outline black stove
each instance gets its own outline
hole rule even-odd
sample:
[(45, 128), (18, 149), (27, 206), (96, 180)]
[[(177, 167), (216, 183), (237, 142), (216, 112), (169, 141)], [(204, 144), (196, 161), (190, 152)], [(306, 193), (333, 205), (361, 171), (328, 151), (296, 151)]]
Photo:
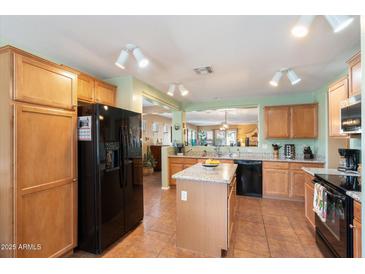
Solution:
[(325, 181), (334, 187), (339, 191), (345, 194), (347, 190), (348, 191), (361, 191), (361, 177), (356, 176), (342, 175), (336, 175), (320, 174), (316, 174), (316, 176), (320, 179)]

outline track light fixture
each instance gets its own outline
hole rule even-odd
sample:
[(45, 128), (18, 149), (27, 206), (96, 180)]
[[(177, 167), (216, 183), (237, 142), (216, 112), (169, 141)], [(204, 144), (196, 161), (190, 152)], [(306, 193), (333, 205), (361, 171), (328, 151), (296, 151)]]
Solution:
[(167, 93), (170, 96), (174, 96), (175, 90), (177, 86), (179, 90), (181, 95), (184, 96), (188, 95), (189, 91), (181, 84), (176, 83), (173, 83), (169, 84), (169, 87)]
[[(339, 32), (344, 29), (348, 26), (353, 22), (354, 18), (346, 15), (326, 15), (323, 17), (325, 17), (327, 21), (330, 25), (335, 33)], [(300, 38), (305, 36), (309, 33), (309, 28), (316, 16), (314, 15), (302, 15), (299, 19), (295, 26), (292, 28), (291, 33), (295, 36)]]
[(283, 74), (286, 73), (288, 78), (292, 85), (294, 85), (298, 84), (301, 80), (294, 71), (293, 69), (284, 68), (275, 73), (270, 83), (272, 86), (277, 87), (280, 80)]
[(135, 45), (131, 44), (127, 44), (121, 51), (121, 52), (118, 58), (115, 63), (115, 65), (122, 69), (124, 69), (129, 57), (129, 54), (132, 53), (136, 60), (140, 68), (143, 68), (149, 65), (149, 61), (143, 54), (140, 48)]

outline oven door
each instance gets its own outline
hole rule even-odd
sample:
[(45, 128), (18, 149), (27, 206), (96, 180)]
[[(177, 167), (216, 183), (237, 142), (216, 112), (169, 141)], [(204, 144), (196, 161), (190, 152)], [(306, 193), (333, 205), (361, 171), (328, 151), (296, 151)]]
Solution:
[(327, 245), (330, 249), (336, 256), (346, 258), (348, 254), (347, 253), (347, 244), (348, 240), (347, 229), (347, 199), (346, 195), (342, 194), (329, 186), (325, 185), (326, 190), (327, 194), (327, 214), (326, 221), (322, 222), (316, 214), (316, 226)]

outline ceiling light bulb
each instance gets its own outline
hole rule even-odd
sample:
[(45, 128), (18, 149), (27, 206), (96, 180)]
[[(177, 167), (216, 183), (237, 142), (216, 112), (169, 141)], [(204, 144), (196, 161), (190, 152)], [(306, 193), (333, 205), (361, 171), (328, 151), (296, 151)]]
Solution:
[(282, 72), (280, 71), (278, 71), (278, 73), (277, 71), (270, 82), (271, 85), (277, 87), (280, 80), (282, 76)]
[(335, 33), (339, 32), (344, 29), (348, 26), (353, 22), (354, 18), (346, 15), (326, 15), (325, 17), (328, 22), (331, 26), (333, 30)]
[(287, 73), (287, 76), (292, 85), (295, 85), (301, 81), (301, 80), (297, 75), (292, 69), (289, 69)]
[(300, 38), (304, 37), (308, 34), (310, 26), (315, 17), (314, 15), (303, 15), (302, 17), (301, 15), (295, 26), (292, 28), (291, 33), (296, 37)]
[(136, 47), (133, 51), (133, 54), (136, 59), (138, 63), (138, 65), (140, 68), (144, 68), (144, 67), (148, 66), (149, 62), (149, 60), (145, 57), (140, 49), (141, 48)]
[(125, 69), (125, 65), (127, 61), (129, 56), (128, 52), (124, 49), (123, 49), (120, 54), (118, 58), (115, 63), (115, 65), (122, 69)]
[(170, 84), (168, 90), (167, 94), (170, 96), (173, 96), (174, 94), (176, 85), (174, 84)]

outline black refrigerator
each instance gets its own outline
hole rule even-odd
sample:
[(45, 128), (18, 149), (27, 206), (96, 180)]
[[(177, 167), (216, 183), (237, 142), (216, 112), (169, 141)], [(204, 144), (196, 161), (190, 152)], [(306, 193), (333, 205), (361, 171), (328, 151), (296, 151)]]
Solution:
[(119, 239), (126, 233), (137, 226), (143, 218), (143, 185), (141, 129), (141, 114), (101, 104), (83, 104), (78, 107), (78, 215), (78, 248), (93, 253), (100, 254), (110, 245)]

